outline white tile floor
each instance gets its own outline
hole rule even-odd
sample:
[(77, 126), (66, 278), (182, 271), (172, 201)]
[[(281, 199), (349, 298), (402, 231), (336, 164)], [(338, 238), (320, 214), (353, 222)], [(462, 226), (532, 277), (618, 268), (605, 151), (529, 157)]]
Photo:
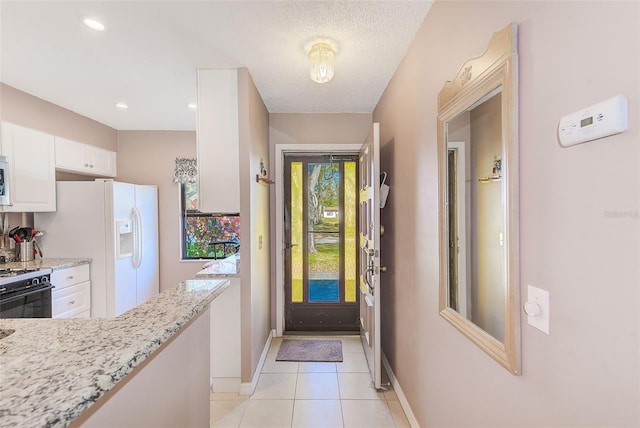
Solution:
[(323, 336), (314, 339), (341, 339), (343, 349), (343, 363), (276, 362), (275, 358), (282, 338), (274, 338), (254, 393), (251, 397), (236, 394), (220, 393), (211, 394), (211, 427), (270, 427), (367, 428), (380, 427), (389, 428), (410, 426), (394, 391), (378, 392), (372, 387), (365, 356), (358, 336), (331, 337)]

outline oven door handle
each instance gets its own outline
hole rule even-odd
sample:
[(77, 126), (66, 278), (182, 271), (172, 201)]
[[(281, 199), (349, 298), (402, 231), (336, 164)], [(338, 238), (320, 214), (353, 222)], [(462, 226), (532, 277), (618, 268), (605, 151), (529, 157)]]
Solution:
[(33, 291), (26, 291), (15, 296), (9, 297), (10, 298), (0, 300), (0, 303), (4, 304), (7, 303), (15, 301), (37, 293), (50, 290), (56, 287), (52, 284), (48, 285), (48, 286), (32, 290)]

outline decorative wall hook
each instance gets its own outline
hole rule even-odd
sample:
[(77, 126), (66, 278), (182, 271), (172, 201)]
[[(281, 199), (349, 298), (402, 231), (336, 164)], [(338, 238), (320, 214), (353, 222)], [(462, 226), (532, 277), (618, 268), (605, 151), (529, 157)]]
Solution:
[(260, 162), (260, 173), (256, 175), (256, 182), (258, 183), (262, 182), (266, 184), (274, 184), (274, 181), (268, 178), (268, 174), (266, 168), (265, 168), (263, 159), (261, 157)]

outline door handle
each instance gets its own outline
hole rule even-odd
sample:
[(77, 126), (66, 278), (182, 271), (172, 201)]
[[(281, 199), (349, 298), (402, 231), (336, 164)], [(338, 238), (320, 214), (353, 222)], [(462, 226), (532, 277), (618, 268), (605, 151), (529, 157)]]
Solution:
[(291, 244), (287, 243), (286, 245), (285, 243), (284, 249), (287, 250), (291, 249), (291, 248), (296, 246), (299, 244)]
[(387, 266), (383, 266), (377, 267), (378, 266), (369, 265), (366, 270), (366, 272), (370, 274), (374, 274), (387, 273)]

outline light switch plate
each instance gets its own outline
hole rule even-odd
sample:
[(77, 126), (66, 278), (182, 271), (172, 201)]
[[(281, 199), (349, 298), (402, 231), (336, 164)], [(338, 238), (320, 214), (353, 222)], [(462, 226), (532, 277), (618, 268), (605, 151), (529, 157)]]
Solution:
[(527, 314), (528, 318), (528, 324), (538, 329), (547, 334), (549, 334), (550, 326), (550, 295), (548, 291), (534, 286), (528, 285), (528, 292), (527, 305), (531, 306), (535, 304), (539, 310), (537, 315), (531, 315)]

